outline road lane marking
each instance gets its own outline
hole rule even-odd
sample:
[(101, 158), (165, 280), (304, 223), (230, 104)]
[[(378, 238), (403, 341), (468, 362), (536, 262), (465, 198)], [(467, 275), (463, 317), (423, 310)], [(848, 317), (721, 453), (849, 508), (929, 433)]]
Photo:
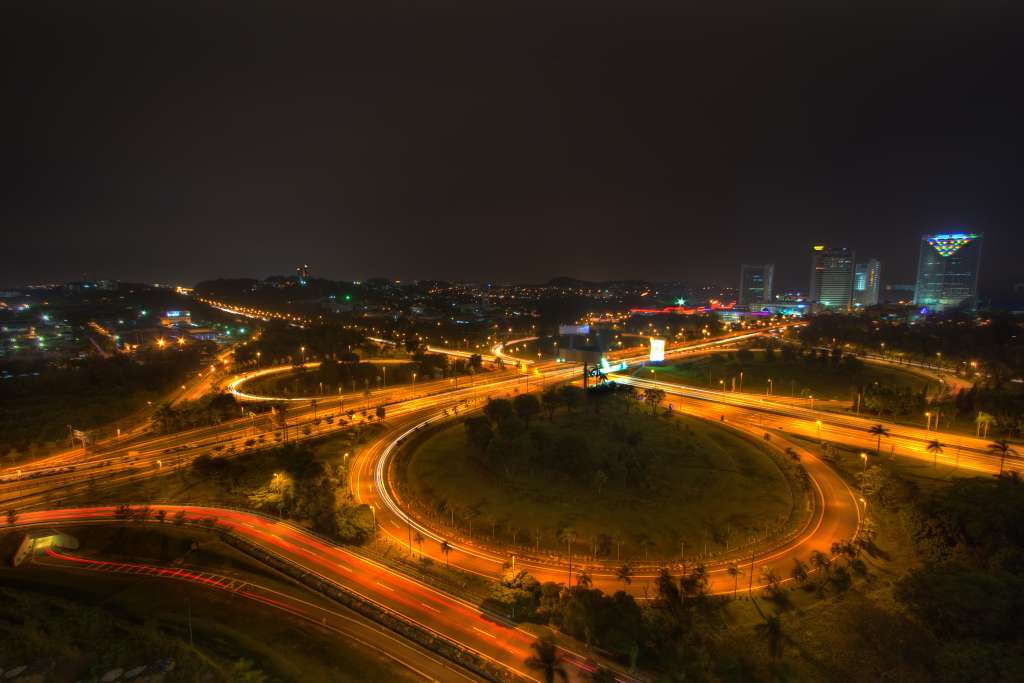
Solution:
[(440, 614), (441, 610), (432, 606), (425, 604), (427, 603), (420, 602), (421, 606), (436, 613)]
[(380, 581), (376, 581), (375, 583), (380, 586), (390, 591), (394, 592), (395, 589), (390, 587), (385, 584), (381, 583)]
[(492, 638), (496, 640), (497, 636), (481, 629), (473, 625), (472, 629), (482, 634)]

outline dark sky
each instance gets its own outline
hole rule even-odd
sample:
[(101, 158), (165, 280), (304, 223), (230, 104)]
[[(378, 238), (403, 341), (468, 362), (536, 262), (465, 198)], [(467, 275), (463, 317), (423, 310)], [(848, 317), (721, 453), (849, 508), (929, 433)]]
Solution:
[(920, 233), (963, 226), (986, 234), (983, 280), (1023, 276), (1024, 24), (1014, 2), (902, 10), (890, 2), (854, 10), (807, 1), (804, 10), (768, 2), (578, 3), (571, 5), (478, 2), (386, 9), (385, 3), (207, 2), (27, 2), (6, 3), (0, 21), (4, 123), (0, 131), (0, 285), (94, 277), (171, 282), (291, 272), (300, 261), (331, 278), (390, 277), (540, 281), (556, 276), (734, 281), (741, 262), (772, 261), (782, 285), (806, 287), (810, 244), (824, 242), (882, 258), (885, 282), (912, 281)]

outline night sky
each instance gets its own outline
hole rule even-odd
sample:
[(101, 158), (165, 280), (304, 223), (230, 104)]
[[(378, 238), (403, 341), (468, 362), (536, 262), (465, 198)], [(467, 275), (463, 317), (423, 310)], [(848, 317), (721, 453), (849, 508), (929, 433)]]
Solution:
[(316, 275), (340, 279), (387, 277), (540, 282), (560, 274), (590, 279), (641, 278), (734, 283), (741, 262), (775, 262), (779, 285), (806, 288), (810, 245), (821, 241), (882, 259), (884, 282), (912, 282), (921, 232), (964, 227), (986, 234), (983, 283), (1024, 276), (1024, 163), (1024, 18), (1013, 2), (942, 9), (828, 9), (819, 1), (798, 10), (767, 2), (578, 3), (574, 5), (474, 2), (385, 10), (383, 1), (339, 9), (340, 4), (230, 2), (6, 2), (0, 27), (4, 121), (0, 134), (0, 285), (90, 278), (187, 283), (212, 277), (287, 274), (306, 261)]

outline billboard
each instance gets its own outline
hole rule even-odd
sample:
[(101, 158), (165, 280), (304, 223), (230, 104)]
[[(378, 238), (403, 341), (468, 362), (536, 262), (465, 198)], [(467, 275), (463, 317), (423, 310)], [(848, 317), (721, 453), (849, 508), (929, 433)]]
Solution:
[(576, 335), (589, 335), (591, 330), (589, 325), (559, 325), (559, 336)]
[(650, 338), (650, 349), (649, 360), (652, 362), (660, 362), (664, 360), (665, 348), (665, 339), (657, 338)]

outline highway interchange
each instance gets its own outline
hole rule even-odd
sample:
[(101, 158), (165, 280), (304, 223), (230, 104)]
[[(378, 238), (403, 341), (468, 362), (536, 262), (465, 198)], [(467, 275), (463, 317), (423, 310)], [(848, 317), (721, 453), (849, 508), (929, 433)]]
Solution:
[[(504, 353), (500, 344), (492, 353), (504, 363), (470, 381), (434, 380), (362, 393), (318, 397), (316, 406), (307, 399), (295, 399), (287, 412), (289, 440), (313, 439), (376, 422), (374, 408), (384, 405), (387, 415), (373, 441), (359, 450), (350, 470), (350, 486), (356, 501), (373, 505), (379, 532), (403, 547), (414, 530), (430, 539), (415, 550), (470, 572), (494, 578), (511, 559), (506, 551), (456, 538), (405, 511), (391, 483), (389, 464), (400, 444), (415, 432), (481, 406), (489, 398), (533, 390), (576, 379), (580, 368), (547, 360), (521, 362)], [(528, 680), (534, 677), (523, 665), (534, 635), (459, 598), (385, 566), (353, 549), (342, 547), (297, 526), (253, 513), (215, 508), (197, 508), (146, 501), (151, 510), (163, 509), (170, 515), (182, 510), (191, 518), (213, 518), (253, 546), (355, 594), (373, 604)], [(812, 513), (790, 534), (738, 558), (758, 588), (760, 567), (791, 567), (793, 558), (807, 559), (814, 550), (827, 551), (833, 541), (855, 537), (864, 512), (859, 497), (833, 469), (800, 444), (806, 439), (838, 442), (873, 453), (878, 440), (866, 430), (878, 420), (817, 410), (757, 395), (705, 390), (620, 374), (610, 377), (619, 382), (666, 391), (671, 409), (711, 420), (757, 439), (770, 430), (774, 447), (796, 451), (810, 476), (815, 504)], [(63, 500), (96, 485), (108, 486), (162, 474), (185, 466), (200, 454), (225, 455), (277, 445), (274, 433), (282, 431), (267, 413), (245, 413), (227, 423), (165, 435), (144, 435), (124, 444), (112, 443), (93, 453), (72, 452), (0, 472), (0, 506), (18, 508), (18, 525), (52, 526), (59, 524), (120, 523), (112, 507), (61, 507)], [(944, 460), (956, 459), (959, 467), (981, 473), (996, 473), (999, 461), (988, 450), (986, 440), (943, 433)], [(936, 432), (886, 423), (891, 435), (883, 442), (889, 455), (932, 460), (925, 448)], [(561, 560), (525, 554), (516, 561), (540, 580), (566, 581), (567, 569)], [(767, 332), (762, 330), (677, 346), (666, 353), (669, 357), (698, 353)], [(245, 383), (255, 377), (291, 368), (270, 368), (230, 379), (225, 384), (242, 402), (258, 404), (267, 398), (244, 392)], [(439, 678), (436, 657), (409, 649), (404, 664), (428, 678)], [(732, 591), (725, 558), (707, 564), (713, 592)], [(619, 590), (610, 566), (590, 562), (588, 568), (598, 588)], [(614, 354), (632, 365), (644, 361), (642, 350), (628, 349)], [(638, 571), (634, 592), (639, 592), (655, 570), (651, 567)], [(586, 657), (570, 653), (578, 672), (587, 669)], [(313, 414), (334, 416), (333, 424), (314, 424)], [(440, 555), (442, 539), (453, 548), (447, 558)], [(293, 614), (308, 609), (290, 605)]]

